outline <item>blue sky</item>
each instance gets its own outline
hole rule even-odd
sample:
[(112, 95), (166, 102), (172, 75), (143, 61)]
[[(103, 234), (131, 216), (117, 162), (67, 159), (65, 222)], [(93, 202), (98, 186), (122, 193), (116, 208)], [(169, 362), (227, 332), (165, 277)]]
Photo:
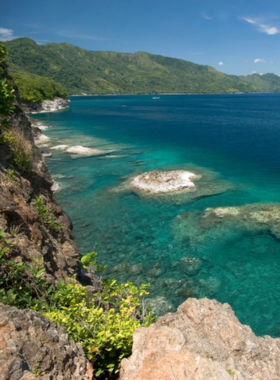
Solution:
[(211, 66), (227, 74), (246, 75), (255, 72), (262, 74), (270, 72), (280, 75), (280, 0), (147, 0), (20, 0), (2, 0), (0, 18), (0, 41), (24, 36), (29, 37), (41, 44), (52, 42), (66, 42), (90, 50), (100, 50), (126, 52), (144, 51), (165, 56), (180, 58), (197, 63)]

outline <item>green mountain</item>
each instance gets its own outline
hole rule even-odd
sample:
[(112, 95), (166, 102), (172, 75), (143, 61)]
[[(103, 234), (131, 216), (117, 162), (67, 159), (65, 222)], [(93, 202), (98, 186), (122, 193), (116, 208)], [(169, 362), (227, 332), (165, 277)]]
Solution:
[(187, 61), (140, 52), (134, 54), (98, 51), (88, 51), (67, 43), (38, 45), (33, 40), (26, 38), (19, 38), (5, 43), (9, 55), (10, 73), (29, 73), (49, 77), (63, 86), (69, 94), (122, 94), (177, 93), (219, 93), (242, 92), (280, 92), (280, 78), (274, 74), (243, 76), (226, 75), (209, 66), (198, 65)]

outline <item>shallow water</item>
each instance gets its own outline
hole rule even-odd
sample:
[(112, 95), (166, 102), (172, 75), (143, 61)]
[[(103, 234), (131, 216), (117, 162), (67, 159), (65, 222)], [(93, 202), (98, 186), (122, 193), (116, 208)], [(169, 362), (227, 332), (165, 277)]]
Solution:
[[(201, 218), (205, 209), (211, 207), (240, 206), (259, 202), (260, 210), (264, 203), (276, 203), (280, 201), (280, 94), (239, 94), (235, 95), (200, 95), (160, 96), (159, 100), (148, 96), (71, 97), (71, 109), (52, 113), (34, 115), (37, 119), (51, 127), (43, 132), (50, 137), (51, 145), (65, 144), (85, 146), (113, 152), (99, 156), (83, 157), (72, 155), (65, 152), (52, 151), (52, 157), (46, 159), (52, 173), (62, 190), (55, 197), (73, 220), (75, 238), (83, 254), (95, 250), (98, 254), (100, 264), (108, 264), (103, 276), (111, 276), (123, 281), (130, 280), (137, 284), (151, 282), (150, 293), (158, 313), (174, 310), (188, 296), (215, 298), (222, 302), (228, 302), (242, 322), (250, 325), (256, 333), (280, 336), (280, 316), (278, 312), (278, 304), (280, 297), (280, 241), (265, 228), (260, 229), (250, 223), (241, 226), (238, 222), (214, 224), (205, 229), (201, 228)], [(141, 173), (157, 169), (163, 170), (184, 169), (203, 175), (197, 182), (197, 191), (166, 196), (144, 196), (134, 193), (129, 185), (130, 179)]]

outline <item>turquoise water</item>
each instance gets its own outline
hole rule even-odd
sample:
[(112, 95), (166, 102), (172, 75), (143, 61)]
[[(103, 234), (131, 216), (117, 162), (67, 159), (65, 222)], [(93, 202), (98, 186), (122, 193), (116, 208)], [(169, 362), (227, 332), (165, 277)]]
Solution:
[[(280, 336), (280, 315), (278, 307), (280, 296), (280, 242), (265, 223), (257, 226), (245, 216), (243, 225), (236, 221), (217, 223), (213, 219), (207, 226), (201, 222), (206, 208), (215, 207), (242, 206), (253, 204), (261, 211), (266, 204), (277, 204), (280, 200), (280, 94), (239, 94), (235, 95), (200, 95), (160, 96), (159, 100), (148, 96), (71, 97), (71, 109), (54, 113), (38, 114), (36, 118), (51, 127), (44, 132), (50, 139), (50, 144), (81, 145), (112, 152), (98, 156), (81, 157), (58, 151), (52, 151), (52, 157), (47, 159), (47, 164), (62, 190), (54, 196), (73, 220), (75, 238), (83, 254), (95, 250), (98, 254), (100, 265), (108, 264), (103, 277), (111, 276), (122, 281), (130, 280), (137, 284), (151, 282), (150, 295), (158, 314), (174, 309), (189, 296), (215, 298), (222, 302), (228, 302), (242, 322), (250, 325), (257, 334)], [(165, 196), (146, 196), (134, 193), (129, 184), (131, 179), (142, 172), (156, 170), (185, 169), (200, 174), (202, 178), (196, 183), (198, 191)]]

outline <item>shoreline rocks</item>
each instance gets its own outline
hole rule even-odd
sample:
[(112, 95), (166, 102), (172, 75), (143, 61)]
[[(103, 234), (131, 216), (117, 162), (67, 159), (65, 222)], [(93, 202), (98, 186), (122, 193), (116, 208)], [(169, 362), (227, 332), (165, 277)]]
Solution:
[(69, 146), (65, 144), (59, 144), (61, 145), (57, 145), (49, 148), (51, 149), (49, 150), (53, 150), (64, 151), (69, 148)]
[(44, 144), (49, 141), (49, 137), (42, 133), (41, 134), (37, 134), (39, 135), (35, 138), (35, 144), (38, 146), (42, 145), (43, 144)]
[(196, 185), (190, 180), (195, 180), (200, 178), (196, 174), (183, 170), (159, 171), (155, 171), (147, 172), (135, 177), (131, 183), (131, 186), (139, 190), (155, 194), (160, 193), (167, 193), (185, 189), (193, 189)]
[[(95, 149), (78, 145), (76, 146), (72, 146), (66, 149), (67, 154), (68, 153), (81, 155), (86, 156), (90, 156), (107, 154), (113, 152), (111, 151), (104, 151), (99, 149)], [(56, 148), (57, 150), (57, 147)]]
[(41, 103), (23, 103), (21, 104), (22, 108), (25, 112), (32, 113), (32, 114), (37, 113), (52, 112), (64, 109), (69, 107), (70, 105), (70, 99), (56, 98), (53, 100), (45, 100)]

